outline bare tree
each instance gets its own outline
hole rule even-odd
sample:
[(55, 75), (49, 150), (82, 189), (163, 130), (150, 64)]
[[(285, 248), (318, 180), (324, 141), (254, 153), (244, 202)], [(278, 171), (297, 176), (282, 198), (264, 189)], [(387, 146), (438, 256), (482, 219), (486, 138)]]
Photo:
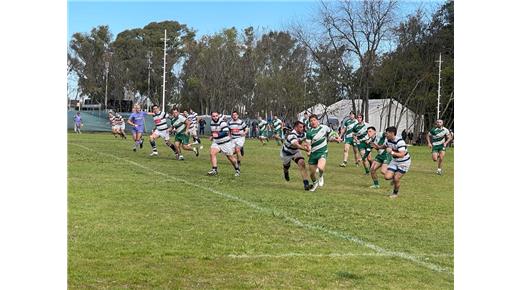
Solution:
[[(353, 55), (356, 59), (358, 68), (357, 73), (358, 80), (355, 85), (353, 92), (358, 98), (362, 98), (362, 109), (367, 122), (369, 109), (368, 102), (373, 72), (382, 42), (390, 37), (394, 21), (394, 12), (397, 7), (397, 2), (393, 0), (386, 1), (380, 0), (371, 1), (367, 0), (361, 2), (349, 0), (342, 0), (342, 1), (331, 3), (321, 2), (320, 23), (334, 49), (337, 51), (341, 48), (344, 54)], [(348, 56), (342, 55), (341, 60), (348, 58)]]

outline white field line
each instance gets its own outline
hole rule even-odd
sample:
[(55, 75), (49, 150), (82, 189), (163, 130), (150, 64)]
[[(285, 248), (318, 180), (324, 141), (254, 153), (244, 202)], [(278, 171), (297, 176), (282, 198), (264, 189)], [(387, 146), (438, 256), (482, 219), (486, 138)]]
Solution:
[[(382, 257), (394, 257), (390, 254), (376, 253), (334, 253), (324, 254), (302, 253), (283, 253), (281, 254), (237, 254), (239, 255), (234, 254), (228, 255), (228, 257), (238, 259), (250, 259), (273, 258), (300, 257), (308, 258), (338, 258), (357, 257), (361, 256)], [(453, 254), (421, 254), (418, 256), (427, 257), (453, 257)]]
[(80, 147), (98, 154), (108, 156), (144, 169), (152, 173), (163, 176), (175, 181), (184, 183), (190, 186), (214, 193), (222, 197), (242, 203), (258, 211), (279, 217), (294, 224), (299, 227), (324, 233), (342, 239), (347, 240), (370, 249), (379, 254), (395, 257), (398, 257), (407, 260), (436, 272), (446, 272), (450, 274), (454, 274), (451, 269), (429, 262), (424, 261), (420, 258), (418, 256), (402, 252), (389, 250), (363, 240), (350, 234), (329, 229), (323, 226), (305, 223), (296, 218), (292, 217), (281, 211), (274, 209), (263, 207), (234, 195), (218, 191), (212, 188), (203, 186), (199, 184), (190, 182), (186, 180), (173, 176), (164, 173), (153, 169), (128, 159), (119, 157), (111, 154), (97, 151), (83, 145), (72, 143), (69, 144)]

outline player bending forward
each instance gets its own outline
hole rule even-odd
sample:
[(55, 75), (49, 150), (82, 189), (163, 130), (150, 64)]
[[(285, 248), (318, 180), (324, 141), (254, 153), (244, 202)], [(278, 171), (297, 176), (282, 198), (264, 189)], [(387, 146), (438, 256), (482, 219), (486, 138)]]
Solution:
[(385, 130), (386, 132), (386, 141), (382, 147), (386, 149), (387, 153), (391, 155), (392, 159), (384, 176), (386, 180), (392, 180), (394, 187), (393, 193), (389, 196), (392, 198), (398, 197), (398, 193), (400, 188), (400, 182), (403, 175), (409, 170), (411, 163), (411, 157), (407, 150), (406, 143), (401, 138), (397, 137), (397, 127), (389, 127)]
[[(324, 185), (324, 178), (323, 178), (328, 151), (327, 142), (330, 134), (332, 130), (328, 126), (319, 124), (319, 120), (315, 114), (309, 116), (310, 128), (311, 129), (307, 130), (306, 137), (308, 150), (306, 151), (310, 152), (308, 163), (309, 163), (309, 169), (311, 180), (314, 182), (310, 191), (315, 191), (319, 185), (320, 187)], [(318, 176), (316, 179), (316, 174), (318, 171)], [(340, 140), (338, 136), (338, 143)]]
[(244, 155), (244, 150), (245, 136), (247, 136), (248, 128), (245, 122), (238, 118), (238, 111), (233, 111), (231, 116), (232, 120), (227, 123), (231, 132), (232, 140), (234, 148), (234, 152), (236, 156), (237, 160), (238, 167), (240, 168), (242, 159)]
[(373, 148), (378, 150), (378, 154), (372, 162), (370, 172), (373, 181), (373, 185), (369, 188), (380, 188), (380, 187), (377, 175), (377, 170), (381, 167), (381, 172), (384, 176), (386, 173), (388, 168), (388, 164), (391, 162), (392, 158), (390, 154), (382, 147), (386, 141), (386, 136), (385, 132), (377, 132), (374, 127), (370, 126), (367, 130), (370, 140), (369, 145)]
[(156, 128), (152, 133), (149, 138), (152, 149), (150, 156), (158, 155), (158, 152), (156, 144), (156, 140), (159, 138), (163, 138), (167, 146), (171, 148), (176, 157), (178, 154), (177, 149), (175, 145), (170, 142), (170, 132), (167, 121), (169, 116), (168, 114), (161, 110), (160, 106), (154, 105), (152, 106), (153, 116), (153, 120)]
[(308, 181), (309, 177), (306, 170), (305, 161), (301, 155), (300, 150), (304, 150), (308, 152), (309, 148), (303, 145), (305, 138), (305, 124), (300, 121), (296, 121), (291, 132), (286, 135), (284, 139), (283, 146), (280, 152), (280, 157), (283, 163), (283, 167), (284, 177), (286, 181), (290, 181), (289, 171), (291, 160), (295, 162), (298, 166), (300, 173), (302, 177), (304, 186), (304, 190), (310, 190), (310, 185)]
[(230, 131), (228, 125), (222, 118), (216, 110), (211, 113), (211, 120), (210, 124), (211, 132), (210, 141), (212, 141), (210, 152), (210, 161), (212, 168), (207, 174), (213, 176), (218, 174), (217, 161), (217, 154), (221, 152), (226, 155), (227, 158), (230, 162), (235, 170), (235, 176), (240, 176), (240, 169), (237, 163), (237, 161), (233, 154), (234, 152), (233, 143), (231, 140)]

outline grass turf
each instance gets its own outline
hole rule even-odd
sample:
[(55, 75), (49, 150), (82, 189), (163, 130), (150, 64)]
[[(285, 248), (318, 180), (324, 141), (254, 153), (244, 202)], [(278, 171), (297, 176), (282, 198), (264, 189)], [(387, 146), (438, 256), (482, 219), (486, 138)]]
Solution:
[(210, 168), (208, 151), (210, 143), (203, 139), (204, 149), (198, 158), (184, 151), (185, 161), (174, 160), (170, 149), (158, 141), (159, 156), (149, 158), (150, 146), (146, 139), (143, 149), (136, 153), (131, 150), (132, 141), (116, 139), (109, 134), (68, 134), (68, 282), (70, 288), (196, 288), (285, 288), (318, 289), (322, 288), (435, 289), (453, 288), (453, 150), (447, 150), (444, 176), (437, 176), (427, 147), (411, 147), (412, 162), (411, 171), (403, 177), (399, 199), (393, 200), (386, 197), (391, 191), (391, 185), (380, 176), (381, 189), (370, 189), (371, 178), (350, 163), (346, 169), (337, 166), (342, 159), (342, 144), (329, 144), (328, 164), (325, 173), (325, 186), (314, 192), (303, 191), (301, 179), (293, 162), (290, 182), (284, 181), (278, 147), (273, 141), (262, 147), (258, 140), (247, 140), (241, 176), (237, 178), (224, 156), (219, 156), (219, 177), (204, 176)]

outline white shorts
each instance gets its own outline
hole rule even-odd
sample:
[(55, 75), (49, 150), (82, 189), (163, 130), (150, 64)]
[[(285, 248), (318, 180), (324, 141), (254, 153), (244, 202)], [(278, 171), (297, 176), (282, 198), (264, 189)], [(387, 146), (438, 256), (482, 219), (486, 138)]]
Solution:
[(193, 128), (189, 129), (188, 128), (188, 133), (192, 136), (197, 136), (198, 130), (197, 132), (198, 128), (197, 127), (199, 126), (195, 125)]
[(125, 123), (124, 123), (120, 125), (119, 124), (120, 129), (125, 130)]
[(114, 125), (111, 127), (113, 131), (114, 131), (119, 129), (118, 125)]
[(229, 156), (234, 154), (234, 145), (233, 141), (230, 141), (223, 144), (217, 144), (214, 142), (212, 143), (211, 148), (217, 148), (224, 154)]
[(411, 158), (406, 161), (402, 162), (398, 162), (393, 159), (392, 160), (388, 166), (388, 170), (395, 172), (399, 172), (404, 174), (404, 173), (408, 172), (409, 169), (411, 164)]
[(291, 160), (293, 160), (300, 157), (300, 158), (304, 158), (301, 156), (301, 152), (299, 150), (296, 154), (292, 155), (285, 155), (283, 151), (281, 149), (280, 152), (280, 158), (283, 162), (284, 165), (286, 165), (290, 164)]
[(245, 137), (241, 137), (233, 139), (232, 140), (233, 144), (234, 142), (234, 147), (238, 147), (240, 148), (244, 147), (245, 139)]
[(163, 138), (166, 142), (167, 141), (170, 139), (170, 135), (168, 130), (165, 130), (161, 131), (157, 129), (155, 129), (153, 133), (153, 134)]

